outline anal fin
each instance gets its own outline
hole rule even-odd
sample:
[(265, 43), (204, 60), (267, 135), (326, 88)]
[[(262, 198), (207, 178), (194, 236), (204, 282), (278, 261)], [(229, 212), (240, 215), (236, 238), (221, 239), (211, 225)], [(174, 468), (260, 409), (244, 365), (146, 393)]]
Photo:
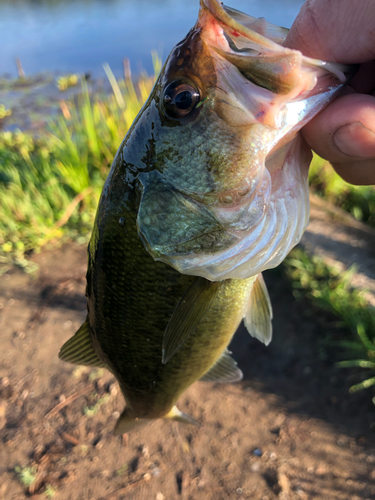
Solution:
[(96, 367), (106, 367), (106, 365), (98, 356), (94, 350), (92, 345), (90, 327), (87, 319), (85, 321), (74, 335), (61, 347), (59, 354), (59, 358), (64, 361), (80, 365)]
[(218, 382), (229, 383), (240, 381), (243, 377), (242, 371), (238, 368), (237, 363), (230, 355), (229, 351), (227, 349), (213, 366), (206, 374), (201, 377), (200, 381)]
[(270, 344), (272, 337), (272, 316), (273, 318), (272, 308), (268, 292), (262, 274), (259, 274), (255, 282), (251, 291), (248, 308), (244, 317), (244, 324), (251, 336), (255, 337), (266, 345)]

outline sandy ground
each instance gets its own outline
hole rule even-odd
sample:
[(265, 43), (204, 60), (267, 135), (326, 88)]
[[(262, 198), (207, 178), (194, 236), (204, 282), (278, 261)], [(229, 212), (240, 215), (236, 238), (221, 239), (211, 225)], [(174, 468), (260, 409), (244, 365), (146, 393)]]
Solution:
[[(287, 286), (276, 272), (266, 275), (274, 310), (274, 339), (268, 349), (252, 338), (240, 327), (230, 348), (245, 375), (243, 382), (231, 385), (196, 383), (182, 396), (178, 406), (203, 424), (200, 429), (169, 422), (156, 422), (127, 436), (115, 437), (112, 430), (124, 403), (116, 382), (110, 373), (81, 368), (61, 362), (57, 356), (59, 348), (79, 327), (85, 316), (85, 283), (86, 249), (72, 244), (34, 257), (40, 267), (38, 277), (32, 277), (13, 269), (0, 279), (0, 499), (51, 498), (69, 500), (111, 500), (122, 499), (163, 500), (289, 499), (356, 500), (375, 499), (375, 411), (368, 394), (349, 395), (345, 372), (335, 369), (322, 346), (322, 330), (329, 329), (335, 339), (340, 333), (340, 326), (295, 300)], [(31, 485), (21, 483), (18, 467), (32, 472)]]

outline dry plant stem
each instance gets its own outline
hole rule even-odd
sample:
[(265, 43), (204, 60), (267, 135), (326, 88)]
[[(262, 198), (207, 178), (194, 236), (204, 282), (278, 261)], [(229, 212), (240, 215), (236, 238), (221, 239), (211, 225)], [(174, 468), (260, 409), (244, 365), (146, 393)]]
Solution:
[(124, 493), (130, 489), (134, 488), (144, 481), (146, 480), (143, 478), (140, 479), (132, 483), (130, 483), (124, 487), (112, 492), (106, 498), (105, 496), (105, 500), (113, 500), (117, 499), (120, 494)]
[(70, 120), (71, 118), (71, 114), (67, 105), (65, 101), (64, 100), (60, 100), (59, 102), (61, 110), (62, 110), (63, 115), (66, 120)]
[(41, 248), (44, 245), (55, 231), (66, 224), (73, 213), (77, 205), (87, 196), (93, 191), (93, 188), (90, 186), (83, 190), (83, 191), (76, 195), (67, 207), (63, 215), (52, 227), (49, 232), (49, 237), (44, 238), (44, 241), (40, 243)]
[(20, 60), (17, 56), (16, 61), (17, 70), (19, 78), (24, 78), (25, 76), (25, 74)]
[(79, 194), (75, 196), (66, 209), (62, 217), (56, 223), (53, 228), (53, 230), (61, 227), (66, 224), (69, 219), (73, 213), (77, 205), (88, 195), (93, 191), (93, 187), (89, 186), (80, 193)]
[(64, 431), (61, 435), (61, 436), (64, 440), (68, 442), (74, 446), (76, 446), (79, 444), (79, 440), (69, 434), (65, 432)]
[(40, 464), (39, 464), (37, 469), (37, 473), (34, 480), (31, 484), (28, 489), (28, 494), (32, 495), (38, 491), (42, 486), (45, 478), (46, 477), (45, 466), (46, 468), (48, 461), (49, 463), (49, 459), (48, 455), (44, 455), (41, 460)]
[(77, 399), (81, 396), (93, 390), (94, 387), (93, 384), (89, 384), (78, 391), (61, 402), (45, 415), (45, 419), (48, 420), (54, 416), (62, 409)]

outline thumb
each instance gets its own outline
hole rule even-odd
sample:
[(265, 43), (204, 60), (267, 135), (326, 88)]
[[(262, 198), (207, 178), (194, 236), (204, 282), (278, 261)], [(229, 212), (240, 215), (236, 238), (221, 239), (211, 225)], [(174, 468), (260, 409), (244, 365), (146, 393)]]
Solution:
[(304, 128), (302, 132), (307, 143), (316, 153), (331, 162), (339, 174), (348, 182), (355, 184), (375, 184), (375, 99), (372, 95), (356, 94), (352, 93), (338, 98), (326, 108), (309, 123)]

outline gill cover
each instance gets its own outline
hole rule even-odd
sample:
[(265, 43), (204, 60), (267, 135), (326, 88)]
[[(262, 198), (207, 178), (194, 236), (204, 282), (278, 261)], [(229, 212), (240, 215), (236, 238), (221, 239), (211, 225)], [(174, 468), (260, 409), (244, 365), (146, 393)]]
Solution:
[[(162, 141), (152, 147), (168, 151), (160, 162), (154, 159), (155, 168), (138, 176), (141, 194), (137, 223), (139, 234), (145, 246), (154, 259), (167, 263), (182, 273), (204, 277), (212, 281), (230, 278), (240, 279), (256, 275), (265, 269), (277, 266), (300, 240), (309, 218), (307, 174), (311, 153), (296, 132), (327, 104), (346, 81), (345, 73), (350, 68), (305, 57), (300, 52), (281, 46), (288, 31), (222, 5), (216, 0), (201, 0), (198, 21), (186, 38), (172, 52), (156, 86), (160, 90), (157, 103), (163, 120)], [(179, 153), (173, 153), (173, 141), (179, 144)]]

